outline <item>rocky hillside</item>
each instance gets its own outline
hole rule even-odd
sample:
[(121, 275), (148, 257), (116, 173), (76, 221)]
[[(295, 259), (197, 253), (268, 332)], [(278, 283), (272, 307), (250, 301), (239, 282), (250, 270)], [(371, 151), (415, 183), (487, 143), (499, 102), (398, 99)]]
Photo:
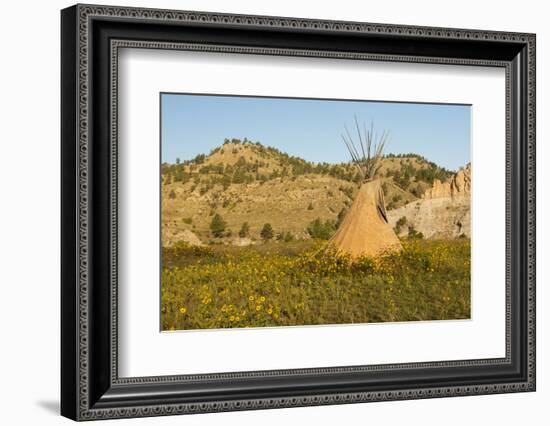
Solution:
[(406, 205), (388, 212), (388, 220), (400, 236), (404, 236), (410, 233), (421, 232), (425, 238), (449, 238), (470, 237), (471, 233), (470, 203), (471, 187), (471, 168), (469, 164), (446, 181), (435, 180), (431, 188), (425, 191), (421, 198)]
[[(266, 222), (271, 225), (275, 238), (301, 239), (310, 237), (312, 224), (317, 223), (319, 232), (324, 234), (332, 232), (351, 203), (355, 194), (359, 177), (351, 164), (312, 163), (258, 143), (233, 139), (214, 149), (207, 155), (200, 155), (191, 160), (162, 165), (162, 236), (164, 246), (182, 240), (194, 243), (225, 242), (236, 244), (247, 244), (260, 238), (261, 231)], [(426, 202), (441, 192), (438, 186), (444, 186), (454, 178), (452, 173), (417, 155), (389, 155), (384, 158), (377, 177), (381, 179), (388, 211), (413, 216), (412, 212), (401, 210), (417, 202)], [(216, 214), (222, 221), (223, 229), (214, 236), (210, 225)]]
[(423, 199), (449, 198), (456, 199), (470, 196), (471, 186), (471, 165), (469, 164), (464, 168), (462, 169), (442, 183), (439, 179), (435, 179), (431, 188), (428, 189), (422, 196)]

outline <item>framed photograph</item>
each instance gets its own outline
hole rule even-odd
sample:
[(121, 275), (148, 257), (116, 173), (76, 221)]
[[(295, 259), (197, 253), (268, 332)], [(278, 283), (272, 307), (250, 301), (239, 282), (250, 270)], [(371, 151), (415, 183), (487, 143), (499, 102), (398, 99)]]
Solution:
[(535, 34), (84, 5), (77, 5), (61, 11), (62, 85), (62, 343), (61, 412), (73, 420), (84, 420), (535, 391)]

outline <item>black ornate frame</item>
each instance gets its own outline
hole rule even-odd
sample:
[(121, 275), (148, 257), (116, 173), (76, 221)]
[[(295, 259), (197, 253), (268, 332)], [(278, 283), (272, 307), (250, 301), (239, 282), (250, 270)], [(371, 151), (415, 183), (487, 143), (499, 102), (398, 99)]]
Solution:
[[(62, 236), (62, 339), (61, 414), (75, 420), (83, 420), (268, 408), (512, 392), (535, 390), (535, 35), (529, 34), (284, 18), (82, 5), (78, 5), (62, 10)], [(370, 366), (343, 366), (318, 369), (285, 370), (182, 376), (118, 378), (117, 362), (117, 60), (120, 47), (232, 52), (241, 54), (290, 55), (365, 60), (435, 63), (503, 67), (506, 71), (507, 145), (506, 184), (506, 287), (506, 354), (505, 358)]]

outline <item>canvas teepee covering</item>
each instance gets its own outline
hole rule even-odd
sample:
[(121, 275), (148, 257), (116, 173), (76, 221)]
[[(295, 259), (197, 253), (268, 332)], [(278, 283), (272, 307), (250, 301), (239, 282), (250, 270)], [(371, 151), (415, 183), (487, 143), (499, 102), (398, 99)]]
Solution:
[(373, 180), (362, 184), (351, 206), (334, 236), (330, 239), (330, 244), (340, 253), (348, 255), (353, 259), (363, 256), (375, 257), (385, 252), (402, 250), (400, 241), (387, 221), (383, 192), (379, 180)]
[(371, 125), (368, 131), (365, 125), (363, 134), (361, 131), (356, 117), (355, 122), (359, 142), (360, 154), (347, 128), (342, 138), (361, 177), (361, 186), (352, 204), (335, 234), (330, 241), (329, 246), (335, 248), (338, 253), (350, 256), (352, 260), (362, 256), (375, 257), (388, 252), (402, 250), (402, 245), (387, 220), (384, 197), (380, 182), (375, 176), (379, 169), (384, 146), (389, 137), (387, 132), (383, 132), (378, 141)]

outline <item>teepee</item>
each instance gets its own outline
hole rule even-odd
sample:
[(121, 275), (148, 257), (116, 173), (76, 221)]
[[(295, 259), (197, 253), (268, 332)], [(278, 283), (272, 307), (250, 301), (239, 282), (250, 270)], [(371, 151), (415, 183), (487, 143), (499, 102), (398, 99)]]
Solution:
[(368, 131), (365, 125), (362, 133), (356, 117), (355, 123), (360, 151), (359, 152), (346, 126), (342, 138), (360, 175), (360, 188), (351, 206), (347, 212), (337, 231), (331, 239), (329, 245), (335, 248), (337, 252), (351, 257), (352, 261), (362, 256), (375, 257), (383, 253), (402, 250), (402, 245), (388, 222), (386, 212), (383, 192), (379, 180), (375, 176), (380, 167), (380, 163), (384, 147), (389, 138), (389, 133), (385, 130), (379, 138), (374, 133), (373, 124)]

